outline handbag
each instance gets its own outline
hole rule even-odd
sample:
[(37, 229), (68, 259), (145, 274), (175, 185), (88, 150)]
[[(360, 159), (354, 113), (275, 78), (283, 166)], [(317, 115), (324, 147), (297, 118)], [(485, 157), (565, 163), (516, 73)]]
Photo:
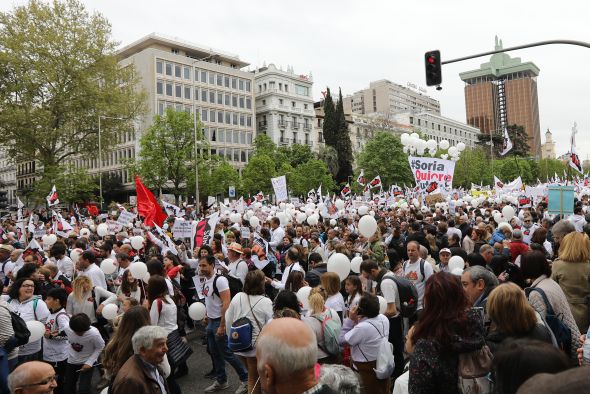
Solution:
[(488, 346), (484, 345), (481, 349), (466, 353), (459, 354), (459, 363), (458, 367), (459, 383), (459, 387), (462, 393), (467, 394), (485, 394), (492, 393), (492, 386), (491, 381), (487, 378), (492, 368), (493, 356)]
[[(228, 348), (234, 352), (239, 352), (252, 350), (254, 346), (253, 339), (253, 326), (251, 321), (247, 316), (243, 316), (232, 323), (228, 337)], [(247, 295), (250, 309), (258, 327), (261, 331), (261, 326), (253, 310), (250, 300), (249, 295)], [(263, 297), (257, 301), (255, 305), (262, 300)], [(240, 306), (241, 304), (241, 297), (240, 299)]]

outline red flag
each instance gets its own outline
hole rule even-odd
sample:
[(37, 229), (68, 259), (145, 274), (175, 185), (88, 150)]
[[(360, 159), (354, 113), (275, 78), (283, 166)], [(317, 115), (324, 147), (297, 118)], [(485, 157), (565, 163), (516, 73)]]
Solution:
[(152, 192), (144, 186), (139, 177), (136, 178), (137, 211), (139, 215), (144, 217), (144, 223), (149, 226), (153, 226), (155, 224), (162, 226), (167, 217), (159, 205)]
[(86, 207), (88, 211), (89, 215), (93, 216), (97, 216), (99, 215), (99, 211), (97, 207), (95, 205), (87, 204)]

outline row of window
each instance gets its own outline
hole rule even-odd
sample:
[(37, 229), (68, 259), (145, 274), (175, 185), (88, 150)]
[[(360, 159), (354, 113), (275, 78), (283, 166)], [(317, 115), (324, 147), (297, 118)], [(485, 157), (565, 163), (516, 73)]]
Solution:
[[(125, 160), (135, 157), (135, 147), (128, 147), (130, 148), (121, 149), (114, 151), (107, 152), (103, 152), (102, 168), (118, 165), (122, 165)], [(86, 157), (73, 160), (73, 165), (77, 168), (98, 169), (99, 167), (98, 154), (96, 157), (90, 158), (86, 158)]]
[[(276, 81), (269, 81), (268, 84), (266, 82), (258, 85), (258, 92), (261, 93), (269, 90), (273, 91), (276, 90)], [(301, 85), (295, 84), (295, 94), (303, 96), (310, 96), (310, 91), (308, 86)], [(278, 84), (278, 91), (289, 93), (289, 84), (280, 82)]]
[(198, 101), (207, 102), (214, 104), (229, 106), (236, 108), (241, 108), (252, 109), (252, 101), (251, 97), (212, 90), (195, 87), (193, 92), (193, 87), (189, 85), (175, 84), (167, 81), (157, 80), (156, 93), (159, 95), (165, 95), (171, 97), (181, 98)]
[[(225, 111), (213, 109), (196, 107), (197, 112), (200, 116), (200, 120), (204, 122), (224, 124), (238, 126), (252, 127), (252, 115), (248, 115), (243, 113), (238, 113), (230, 111)], [(192, 114), (192, 106), (179, 103), (175, 103), (162, 101), (158, 101), (158, 115), (163, 116), (166, 108), (171, 108), (177, 111), (185, 111)]]
[[(449, 127), (448, 130), (449, 133), (462, 137), (471, 138), (475, 138), (474, 134), (467, 131), (464, 131), (460, 129)], [(421, 119), (417, 119), (417, 126), (423, 126), (427, 128), (429, 125), (429, 121), (422, 121)], [(430, 122), (431, 129), (441, 131), (441, 124), (435, 124), (434, 122)], [(410, 116), (409, 120), (412, 125), (414, 124), (414, 118)], [(447, 133), (447, 126), (443, 126), (442, 131)]]
[(204, 130), (204, 138), (209, 141), (214, 142), (221, 143), (236, 144), (247, 145), (251, 145), (253, 141), (253, 133), (244, 131), (213, 128), (205, 127)]
[(214, 155), (216, 154), (224, 158), (229, 161), (241, 163), (247, 163), (253, 154), (252, 150), (239, 149), (229, 148), (216, 148), (218, 149), (211, 148), (211, 154)]
[(194, 81), (242, 91), (251, 92), (251, 82), (250, 80), (211, 71), (194, 68), (188, 66), (157, 60), (156, 63), (156, 73), (159, 74), (192, 81), (194, 75)]

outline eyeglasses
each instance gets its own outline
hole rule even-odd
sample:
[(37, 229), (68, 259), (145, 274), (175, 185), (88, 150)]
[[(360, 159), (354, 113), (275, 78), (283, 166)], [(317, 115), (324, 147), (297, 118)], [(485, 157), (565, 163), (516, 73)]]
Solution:
[(25, 284), (21, 285), (21, 288), (33, 288), (36, 286), (33, 284)]
[(23, 385), (17, 388), (25, 388), (39, 386), (46, 385), (52, 382), (56, 382), (57, 376), (58, 375), (53, 375), (49, 377), (40, 382), (32, 384)]

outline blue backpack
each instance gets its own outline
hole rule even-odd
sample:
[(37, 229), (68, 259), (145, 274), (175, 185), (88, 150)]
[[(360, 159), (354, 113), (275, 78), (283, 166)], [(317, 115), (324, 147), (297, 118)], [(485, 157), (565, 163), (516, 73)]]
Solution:
[(554, 337), (556, 346), (565, 352), (569, 357), (571, 350), (571, 341), (572, 337), (570, 328), (563, 322), (562, 315), (556, 315), (545, 293), (542, 289), (534, 287), (526, 290), (527, 296), (530, 296), (530, 292), (537, 291), (542, 296), (546, 309), (546, 313), (545, 320)]

